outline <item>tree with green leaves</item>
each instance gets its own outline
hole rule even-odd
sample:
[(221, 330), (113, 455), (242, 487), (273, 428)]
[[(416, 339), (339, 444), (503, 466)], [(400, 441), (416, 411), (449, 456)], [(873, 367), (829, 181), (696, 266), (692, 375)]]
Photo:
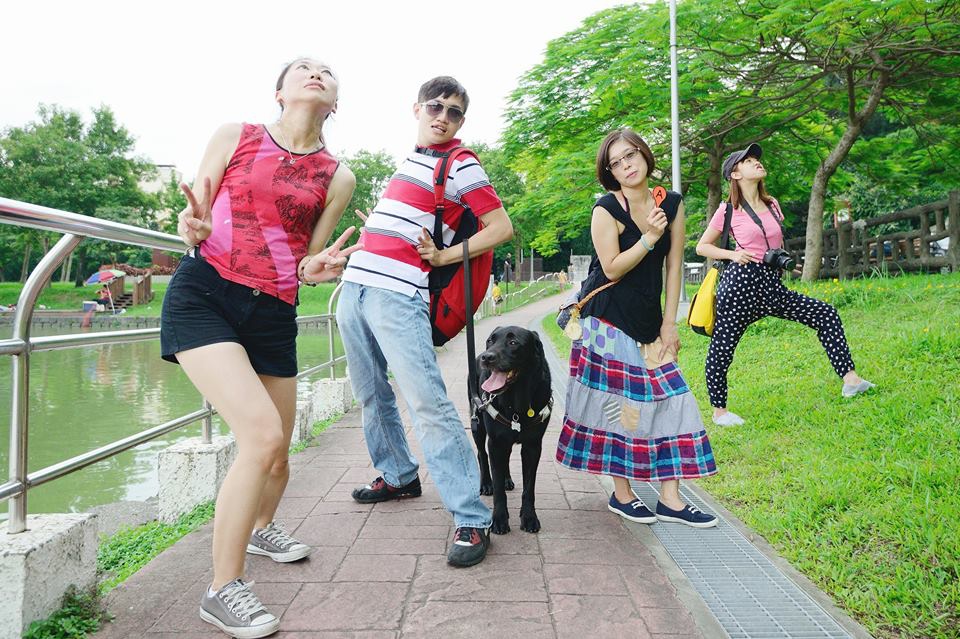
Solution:
[(166, 182), (161, 190), (156, 194), (158, 202), (157, 209), (157, 218), (159, 230), (175, 235), (177, 235), (178, 215), (187, 205), (187, 199), (180, 187), (180, 181), (175, 175), (171, 175), (170, 179)]
[(716, 8), (728, 7), (723, 23), (730, 27), (730, 34), (703, 43), (703, 48), (724, 62), (715, 68), (751, 86), (774, 85), (786, 88), (806, 79), (816, 80), (805, 88), (804, 95), (828, 119), (817, 133), (823, 147), (818, 154), (819, 163), (812, 177), (807, 214), (804, 279), (814, 279), (819, 275), (823, 246), (823, 218), (829, 183), (877, 113), (884, 106), (908, 119), (918, 115), (925, 120), (926, 102), (960, 75), (960, 4), (952, 0), (903, 1), (841, 0), (814, 3), (809, 0), (747, 0), (732, 6), (711, 0)]
[(374, 207), (392, 175), (396, 170), (396, 165), (392, 157), (384, 151), (373, 152), (365, 150), (360, 150), (351, 156), (342, 156), (341, 160), (349, 167), (356, 177), (356, 187), (342, 217), (333, 233), (332, 237), (337, 237), (350, 226), (362, 226), (362, 220), (354, 213), (357, 209), (365, 214)]
[[(118, 123), (112, 111), (106, 105), (92, 110), (92, 122), (85, 123), (80, 113), (55, 106), (40, 105), (37, 120), (22, 127), (8, 128), (0, 137), (0, 196), (90, 216), (107, 218), (143, 226), (155, 204), (156, 199), (140, 190), (139, 181), (152, 170), (152, 164), (131, 156), (135, 140), (126, 129)], [(43, 250), (49, 244), (52, 234), (22, 229), (5, 229), (5, 235), (23, 246), (22, 279), (26, 277), (31, 261), (30, 253), (35, 244), (40, 243)], [(88, 257), (110, 257), (103, 253), (105, 243), (85, 241), (75, 251), (77, 284), (82, 284)]]
[[(556, 251), (564, 239), (581, 242), (589, 224), (589, 208), (600, 190), (594, 174), (596, 148), (606, 132), (625, 125), (636, 130), (649, 142), (658, 164), (652, 180), (669, 185), (670, 159), (669, 15), (665, 3), (644, 6), (632, 5), (604, 11), (588, 18), (580, 28), (550, 43), (543, 62), (523, 76), (512, 98), (503, 144), (512, 164), (527, 180), (527, 195), (518, 203), (517, 216), (539, 231), (531, 243), (544, 255)], [(686, 2), (679, 6), (680, 37), (684, 45), (678, 57), (681, 104), (681, 175), (691, 235), (699, 231), (698, 224), (719, 205), (724, 187), (719, 169), (726, 154), (756, 141), (768, 139), (813, 109), (796, 89), (748, 86), (726, 77), (705, 59), (714, 54), (694, 44), (716, 30), (730, 30), (713, 11), (703, 11), (698, 3)], [(783, 173), (784, 192), (796, 190), (793, 170)]]
[[(936, 167), (960, 127), (953, 97), (958, 95), (956, 44), (958, 5), (944, 0), (931, 2), (854, 0), (828, 2), (749, 0), (732, 4), (723, 0), (686, 0), (678, 8), (681, 174), (691, 236), (720, 202), (725, 186), (719, 169), (726, 154), (761, 141), (766, 154), (777, 159), (767, 186), (784, 204), (788, 230), (806, 221), (808, 278), (819, 270), (824, 208), (828, 200), (851, 200), (847, 188), (887, 164), (906, 183), (926, 182), (930, 170), (942, 186), (956, 188), (955, 172)], [(543, 62), (524, 75), (512, 96), (503, 143), (511, 166), (522, 175), (528, 188), (513, 211), (515, 219), (538, 231), (529, 242), (545, 255), (557, 250), (564, 239), (582, 238), (589, 221), (589, 208), (598, 190), (593, 176), (594, 152), (602, 136), (616, 127), (629, 126), (645, 136), (659, 163), (652, 180), (666, 183), (670, 158), (668, 8), (662, 3), (631, 5), (603, 11), (586, 19), (581, 27), (549, 43)], [(870, 152), (847, 157), (855, 141), (880, 128), (873, 136), (908, 141), (913, 135), (921, 150), (878, 141), (871, 146), (892, 151), (885, 160)], [(836, 188), (828, 191), (827, 184), (836, 174)], [(891, 126), (877, 126), (885, 118)]]
[[(512, 210), (525, 192), (525, 185), (520, 175), (509, 166), (505, 152), (502, 148), (482, 143), (469, 145), (477, 154), (486, 173), (501, 200), (506, 211), (513, 217)], [(524, 247), (524, 239), (533, 237), (535, 230), (527, 225), (525, 219), (512, 219), (514, 231), (514, 238), (512, 242), (497, 246), (494, 250), (494, 270), (498, 272), (505, 259), (510, 258), (512, 263), (516, 262), (515, 257)]]

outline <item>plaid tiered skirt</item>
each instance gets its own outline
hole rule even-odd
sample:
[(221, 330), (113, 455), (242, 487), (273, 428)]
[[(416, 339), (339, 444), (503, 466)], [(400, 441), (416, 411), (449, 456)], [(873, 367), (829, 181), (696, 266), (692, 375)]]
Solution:
[(717, 473), (715, 461), (699, 409), (677, 364), (657, 361), (659, 341), (652, 345), (640, 344), (612, 325), (592, 316), (580, 319), (583, 329), (582, 340), (574, 342), (570, 360), (570, 377), (566, 398), (566, 409), (556, 457), (560, 463), (572, 469), (638, 480), (656, 481), (699, 478)]

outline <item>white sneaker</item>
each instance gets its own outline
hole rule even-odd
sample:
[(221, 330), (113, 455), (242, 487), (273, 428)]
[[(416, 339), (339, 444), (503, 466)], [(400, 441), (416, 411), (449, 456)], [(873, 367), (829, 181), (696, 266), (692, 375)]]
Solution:
[(745, 422), (742, 418), (734, 413), (728, 411), (728, 412), (718, 417), (714, 416), (712, 419), (713, 423), (722, 426), (735, 426), (744, 424)]
[(865, 380), (862, 379), (860, 383), (851, 385), (844, 383), (842, 390), (842, 396), (846, 398), (850, 398), (867, 391), (868, 390), (875, 387), (876, 385)]

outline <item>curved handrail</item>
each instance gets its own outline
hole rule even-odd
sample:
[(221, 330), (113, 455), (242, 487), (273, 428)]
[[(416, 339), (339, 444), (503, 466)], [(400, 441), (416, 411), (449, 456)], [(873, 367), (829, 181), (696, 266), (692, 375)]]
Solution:
[[(10, 355), (14, 361), (11, 385), (10, 458), (10, 479), (0, 485), (0, 500), (9, 499), (8, 533), (14, 534), (26, 530), (27, 492), (31, 488), (53, 480), (200, 420), (204, 441), (209, 442), (213, 436), (211, 418), (217, 411), (204, 400), (200, 409), (87, 452), (32, 472), (27, 473), (27, 449), (29, 426), (29, 359), (32, 352), (159, 339), (159, 329), (123, 330), (36, 337), (30, 335), (32, 317), (39, 294), (66, 257), (87, 237), (163, 250), (181, 252), (186, 248), (178, 236), (0, 197), (0, 223), (64, 234), (31, 273), (21, 292), (13, 320), (14, 328), (12, 338), (0, 340), (0, 355)], [(333, 379), (336, 375), (336, 366), (344, 362), (346, 357), (335, 357), (334, 340), (335, 317), (331, 314), (298, 318), (298, 322), (326, 321), (331, 359), (297, 373), (300, 378), (327, 369)]]
[(69, 234), (169, 251), (183, 252), (186, 247), (180, 238), (174, 235), (148, 229), (37, 205), (0, 197), (0, 222), (17, 226)]

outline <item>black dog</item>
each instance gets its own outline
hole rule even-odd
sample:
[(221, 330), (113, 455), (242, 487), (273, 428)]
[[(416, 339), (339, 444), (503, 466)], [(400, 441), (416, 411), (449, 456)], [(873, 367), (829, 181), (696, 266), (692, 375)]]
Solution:
[(542, 344), (537, 334), (516, 326), (497, 327), (487, 339), (485, 351), (478, 356), (479, 388), (474, 389), (480, 399), (471, 423), (478, 454), (481, 476), (480, 493), (494, 496), (492, 533), (504, 534), (510, 531), (505, 491), (515, 488), (509, 472), (509, 460), (514, 443), (521, 443), (523, 489), (520, 513), (521, 529), (533, 533), (540, 531), (540, 523), (535, 511), (534, 493), (537, 468), (540, 460), (542, 439), (547, 428), (552, 406), (551, 379)]

